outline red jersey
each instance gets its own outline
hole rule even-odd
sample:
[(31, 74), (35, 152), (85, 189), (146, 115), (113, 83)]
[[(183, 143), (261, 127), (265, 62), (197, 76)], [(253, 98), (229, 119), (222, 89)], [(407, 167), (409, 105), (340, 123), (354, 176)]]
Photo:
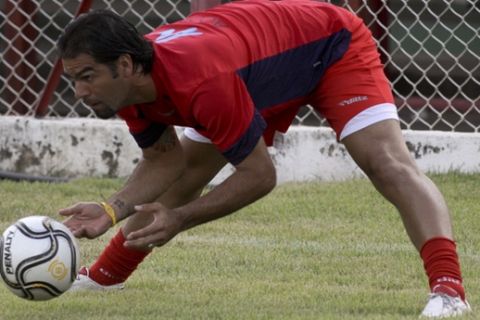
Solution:
[(212, 141), (232, 164), (238, 164), (249, 155), (261, 137), (267, 125), (266, 118), (281, 114), (289, 114), (290, 122), (310, 93), (315, 89), (326, 70), (344, 55), (350, 44), (352, 20), (357, 18), (348, 11), (333, 5), (314, 1), (296, 0), (273, 1), (261, 0), (246, 0), (218, 6), (209, 10), (195, 13), (181, 21), (159, 27), (144, 37), (153, 43), (155, 55), (151, 75), (156, 86), (157, 98), (155, 102), (130, 106), (121, 109), (119, 115), (126, 120), (130, 130), (140, 147), (145, 148), (153, 144), (159, 137), (167, 125), (190, 126)]

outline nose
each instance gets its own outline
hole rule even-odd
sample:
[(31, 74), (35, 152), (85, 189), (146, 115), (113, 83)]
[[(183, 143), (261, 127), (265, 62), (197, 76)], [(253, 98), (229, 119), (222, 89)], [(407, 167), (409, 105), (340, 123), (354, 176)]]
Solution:
[(89, 96), (90, 95), (90, 91), (87, 85), (79, 81), (77, 83), (76, 81), (74, 86), (75, 90), (75, 98), (78, 99), (83, 99)]

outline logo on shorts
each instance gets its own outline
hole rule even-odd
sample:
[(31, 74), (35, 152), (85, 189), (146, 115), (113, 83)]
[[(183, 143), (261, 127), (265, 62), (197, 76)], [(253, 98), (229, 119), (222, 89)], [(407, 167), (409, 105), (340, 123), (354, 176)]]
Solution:
[(357, 96), (355, 97), (341, 101), (339, 104), (341, 106), (347, 106), (352, 104), (355, 103), (363, 101), (368, 100), (368, 97), (366, 96)]

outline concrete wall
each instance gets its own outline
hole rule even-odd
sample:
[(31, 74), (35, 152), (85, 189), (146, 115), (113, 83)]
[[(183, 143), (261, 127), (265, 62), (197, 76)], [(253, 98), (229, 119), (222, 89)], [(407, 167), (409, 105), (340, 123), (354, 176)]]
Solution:
[[(34, 175), (72, 178), (86, 176), (119, 177), (128, 176), (141, 157), (141, 153), (123, 122), (115, 120), (79, 119), (39, 119), (20, 117), (9, 117), (5, 116), (0, 118), (0, 171), (16, 172)], [(276, 136), (275, 146), (269, 150), (277, 167), (279, 183), (290, 181), (327, 180), (341, 180), (363, 176), (342, 145), (337, 143), (331, 130), (327, 128), (301, 127), (292, 127), (286, 135)], [(452, 133), (433, 131), (404, 131), (408, 147), (421, 169), (427, 172), (443, 173), (453, 170), (467, 173), (480, 172), (480, 133)], [(227, 166), (215, 179), (213, 183), (218, 183), (233, 170)]]

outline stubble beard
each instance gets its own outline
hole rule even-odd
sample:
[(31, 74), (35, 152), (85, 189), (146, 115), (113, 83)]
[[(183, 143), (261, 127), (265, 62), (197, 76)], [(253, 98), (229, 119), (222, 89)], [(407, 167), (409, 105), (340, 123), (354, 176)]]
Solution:
[(102, 119), (107, 119), (111, 118), (115, 116), (116, 112), (113, 108), (106, 106), (107, 107), (101, 110), (94, 110), (96, 116)]

